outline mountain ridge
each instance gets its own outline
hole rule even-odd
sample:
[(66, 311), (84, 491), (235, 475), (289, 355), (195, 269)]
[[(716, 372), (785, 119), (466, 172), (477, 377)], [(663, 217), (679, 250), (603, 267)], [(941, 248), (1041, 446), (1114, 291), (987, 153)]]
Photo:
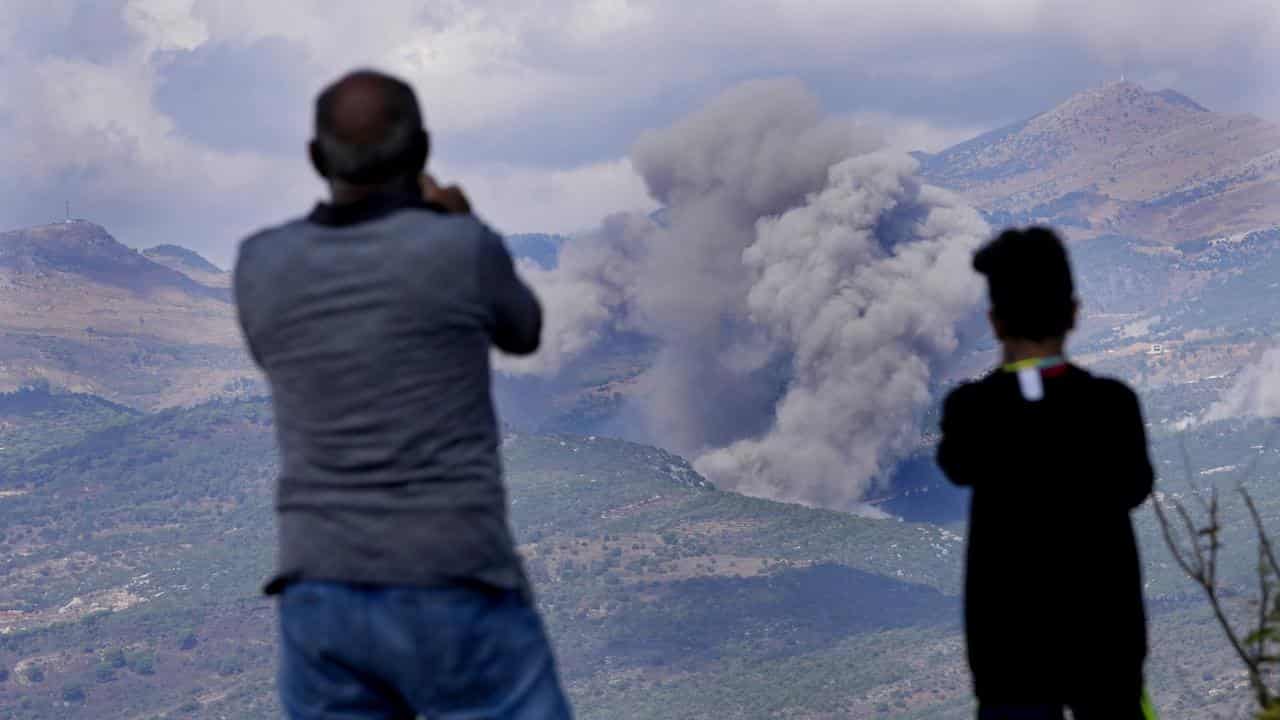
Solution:
[[(1078, 93), (1044, 112), (931, 155), (916, 154), (925, 180), (956, 190), (982, 211), (993, 226), (1047, 222), (1065, 230), (1083, 266), (1106, 274), (1098, 282), (1083, 276), (1082, 286), (1102, 290), (1084, 325), (1086, 340), (1097, 325), (1113, 341), (1127, 333), (1113, 328), (1121, 315), (1134, 324), (1143, 307), (1193, 300), (1198, 289), (1214, 278), (1214, 268), (1187, 259), (1208, 239), (1243, 236), (1280, 227), (1280, 128), (1252, 116), (1217, 114), (1175, 90), (1147, 91), (1132, 83), (1116, 83)], [(262, 382), (244, 351), (229, 299), (230, 275), (189, 249), (170, 244), (133, 252), (92, 223), (72, 222), (0, 233), (0, 337), (0, 392), (43, 377), (66, 388), (102, 395), (131, 406), (150, 409), (194, 402)], [(621, 355), (604, 353), (578, 376), (559, 382), (499, 382), (499, 395), (518, 398), (522, 424), (591, 433), (608, 426), (624, 396), (617, 380), (636, 375), (652, 354), (625, 348)], [(547, 269), (555, 266), (564, 237), (524, 233), (507, 237), (514, 254)], [(1174, 342), (1167, 327), (1160, 339), (1137, 334), (1130, 342)], [(1141, 273), (1120, 273), (1113, 255)], [(1132, 355), (1101, 355), (1105, 348), (1091, 348), (1106, 362)], [(1238, 273), (1229, 257), (1218, 265)], [(1219, 363), (1200, 374), (1221, 374)]]
[(203, 285), (184, 274), (153, 261), (144, 254), (128, 247), (118, 241), (104, 227), (85, 220), (73, 220), (63, 222), (0, 232), (0, 268), (9, 270), (11, 274), (44, 275), (51, 273), (67, 273), (81, 276), (92, 282), (126, 289), (140, 295), (147, 295), (167, 290), (174, 290), (195, 296), (230, 301), (228, 294)]
[(957, 191), (1002, 224), (1050, 223), (1072, 227), (1074, 236), (1091, 237), (1106, 234), (1122, 234), (1169, 246), (1185, 240), (1258, 230), (1280, 223), (1280, 126), (1249, 114), (1217, 114), (1175, 90), (1151, 92), (1134, 83), (1122, 82), (1079, 92), (1049, 110), (921, 158), (923, 175), (930, 181)]
[(72, 391), (91, 393), (131, 407), (149, 409), (198, 401), (227, 391), (228, 385), (256, 375), (242, 347), (228, 288), (204, 285), (186, 274), (151, 259), (115, 239), (106, 229), (90, 221), (76, 220), (0, 233), (0, 393), (42, 380)]
[(195, 251), (175, 244), (164, 244), (141, 250), (142, 254), (152, 261), (170, 268), (207, 287), (220, 288), (229, 288), (231, 283), (231, 274), (214, 264)]

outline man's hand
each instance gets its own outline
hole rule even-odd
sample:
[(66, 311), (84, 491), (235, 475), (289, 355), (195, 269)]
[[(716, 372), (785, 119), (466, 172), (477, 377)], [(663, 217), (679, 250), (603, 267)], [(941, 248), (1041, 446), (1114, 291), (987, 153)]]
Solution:
[(471, 208), (469, 201), (459, 186), (451, 185), (444, 187), (439, 186), (429, 174), (424, 173), (419, 176), (419, 185), (422, 191), (423, 199), (427, 202), (436, 204), (446, 209), (450, 214), (470, 214)]

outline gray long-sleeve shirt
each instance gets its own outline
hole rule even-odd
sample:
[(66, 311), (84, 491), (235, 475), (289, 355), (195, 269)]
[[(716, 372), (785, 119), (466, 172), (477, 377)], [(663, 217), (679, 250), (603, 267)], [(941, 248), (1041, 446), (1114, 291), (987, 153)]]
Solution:
[(297, 578), (385, 585), (437, 585), (475, 582), (523, 591), (527, 586), (509, 526), (499, 451), (500, 437), (490, 392), (490, 347), (524, 355), (537, 349), (542, 314), (535, 296), (518, 278), (502, 239), (472, 216), (446, 215), (412, 195), (378, 195), (352, 205), (320, 205), (306, 218), (257, 233), (242, 242), (233, 278), (240, 323), (253, 357), (266, 374), (272, 392), (281, 462), (277, 491), (279, 538), (277, 572), (264, 589), (271, 594)]

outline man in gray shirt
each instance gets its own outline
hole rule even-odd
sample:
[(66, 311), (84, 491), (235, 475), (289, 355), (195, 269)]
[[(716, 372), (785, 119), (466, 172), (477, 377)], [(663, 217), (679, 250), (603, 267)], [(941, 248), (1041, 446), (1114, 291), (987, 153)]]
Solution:
[(317, 99), (311, 162), (331, 187), (332, 202), (318, 205), (307, 217), (255, 234), (242, 242), (233, 277), (238, 316), (251, 353), (270, 381), (281, 459), (277, 493), (279, 536), (278, 569), (265, 592), (279, 595), (282, 647), (279, 683), (284, 707), (292, 720), (500, 718), (554, 720), (571, 717), (509, 528), (499, 451), (500, 439), (490, 391), (489, 348), (525, 355), (538, 349), (542, 310), (532, 292), (519, 280), (502, 239), (472, 215), (460, 189), (438, 187), (423, 173), (430, 145), (413, 92), (403, 81), (361, 70), (328, 87)]

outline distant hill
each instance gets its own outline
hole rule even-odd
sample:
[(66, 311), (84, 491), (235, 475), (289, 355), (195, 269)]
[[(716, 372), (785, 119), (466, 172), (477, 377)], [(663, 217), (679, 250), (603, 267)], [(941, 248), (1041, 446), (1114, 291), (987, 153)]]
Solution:
[(206, 287), (180, 272), (153, 261), (143, 254), (120, 243), (101, 226), (87, 221), (77, 220), (0, 233), (0, 270), (6, 270), (11, 275), (44, 278), (56, 275), (78, 277), (95, 284), (128, 290), (139, 296), (148, 297), (172, 292), (227, 301), (227, 293)]
[(61, 392), (52, 389), (45, 383), (37, 383), (9, 393), (0, 393), (0, 467), (18, 462), (59, 446), (70, 444), (111, 425), (135, 419), (142, 413), (135, 410), (92, 395)]
[[(257, 378), (243, 349), (227, 287), (212, 287), (124, 245), (99, 225), (85, 221), (72, 221), (0, 233), (0, 393), (42, 380), (60, 388), (102, 396), (126, 405), (145, 409), (197, 402)], [(192, 259), (170, 251), (153, 254), (190, 265)]]
[(177, 271), (204, 285), (219, 288), (228, 288), (231, 283), (230, 273), (216, 266), (194, 251), (176, 245), (166, 244), (150, 248), (142, 251), (143, 255), (155, 262)]
[(1049, 222), (1071, 228), (1074, 236), (1124, 235), (1146, 242), (1167, 245), (1261, 229), (1280, 224), (1280, 126), (1254, 116), (1215, 113), (1172, 89), (1152, 93), (1133, 83), (1121, 82), (1081, 92), (1054, 108), (1019, 123), (992, 131), (923, 159), (923, 171), (930, 181), (959, 191), (1000, 224)]
[[(137, 252), (115, 239), (106, 229), (90, 221), (76, 220), (0, 233), (0, 392), (10, 391), (40, 380), (77, 392), (90, 392), (136, 408), (153, 409), (193, 403), (262, 386), (244, 350), (230, 298), (231, 274), (190, 249), (168, 243)], [(553, 268), (565, 237), (545, 234), (522, 234), (507, 238), (513, 254)]]
[[(1084, 91), (1039, 115), (932, 155), (916, 154), (926, 178), (966, 195), (996, 225), (1048, 221), (1069, 231), (1085, 304), (1084, 329), (1076, 345), (1080, 356), (1103, 370), (1137, 380), (1146, 389), (1230, 373), (1259, 353), (1272, 326), (1264, 310), (1278, 299), (1263, 268), (1280, 262), (1280, 186), (1275, 163), (1280, 155), (1280, 129), (1255, 117), (1218, 114), (1172, 90), (1149, 92), (1130, 82)], [(59, 386), (151, 410), (255, 387), (259, 376), (245, 357), (228, 298), (229, 274), (191, 250), (170, 244), (133, 252), (94, 223), (72, 221), (0, 234), (0, 392), (43, 378)], [(585, 357), (555, 380), (501, 378), (496, 386), (508, 420), (523, 427), (591, 433), (624, 431), (619, 414), (656, 349), (642, 338), (623, 337)], [(554, 268), (566, 238), (547, 234), (516, 234), (506, 239), (514, 255)], [(989, 346), (970, 348), (945, 381), (979, 370), (989, 361)], [(1146, 355), (1155, 342), (1176, 353), (1188, 332), (1198, 344), (1196, 354)], [(1218, 301), (1200, 303), (1202, 290)]]

